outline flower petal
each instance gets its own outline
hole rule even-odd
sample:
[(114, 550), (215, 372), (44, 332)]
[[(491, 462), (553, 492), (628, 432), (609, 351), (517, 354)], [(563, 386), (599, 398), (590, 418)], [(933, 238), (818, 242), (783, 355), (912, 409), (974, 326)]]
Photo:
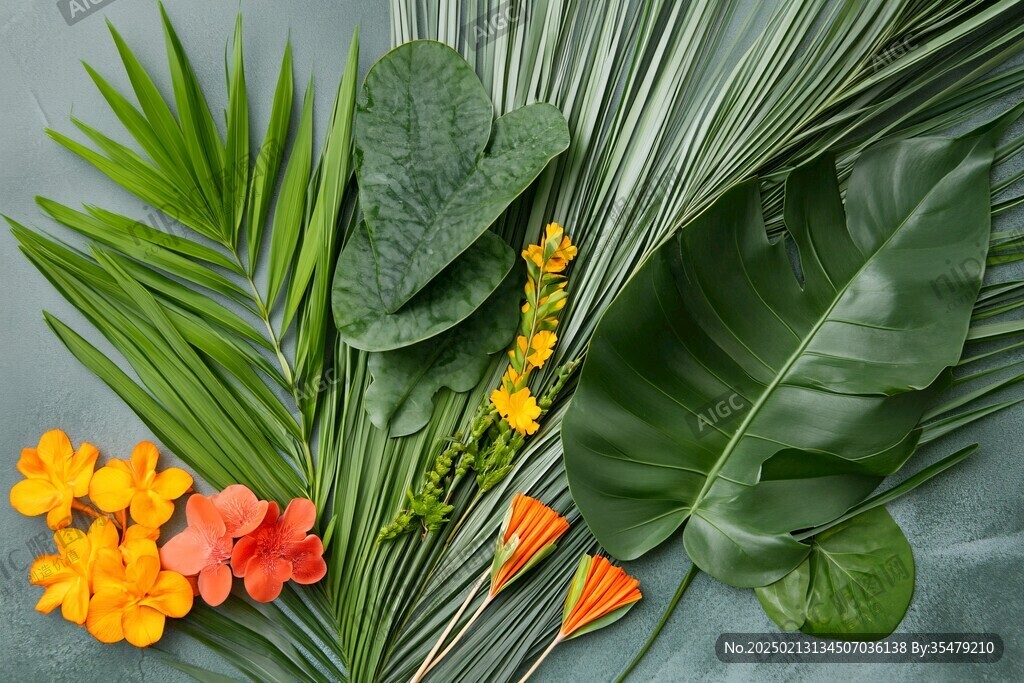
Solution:
[(162, 636), (166, 617), (162, 613), (153, 608), (139, 605), (141, 606), (129, 606), (124, 612), (122, 621), (125, 640), (137, 647), (146, 647), (158, 641)]
[(98, 593), (102, 591), (123, 591), (127, 582), (127, 578), (123, 561), (121, 554), (115, 549), (104, 548), (98, 552), (92, 567), (92, 579), (94, 592)]
[(73, 522), (71, 506), (73, 498), (73, 493), (71, 488), (64, 488), (61, 492), (61, 498), (57, 505), (52, 508), (47, 514), (46, 521), (50, 529), (55, 530), (62, 529), (69, 526)]
[(144, 441), (136, 445), (131, 455), (131, 466), (134, 474), (138, 481), (142, 481), (150, 473), (155, 472), (157, 462), (159, 457), (159, 453), (157, 448), (152, 442)]
[(155, 542), (159, 539), (160, 529), (155, 527), (150, 527), (139, 524), (133, 524), (128, 527), (124, 535), (124, 542), (135, 540), (147, 539)]
[(89, 488), (89, 496), (98, 508), (106, 512), (117, 512), (128, 507), (134, 493), (133, 483), (130, 474), (121, 467), (115, 466), (112, 462), (96, 471), (91, 480)]
[(290, 502), (281, 518), (281, 539), (286, 542), (298, 542), (305, 538), (306, 534), (315, 524), (317, 512), (314, 504), (311, 500), (304, 498), (296, 498)]
[(227, 564), (206, 566), (199, 574), (198, 583), (199, 590), (205, 602), (211, 606), (217, 606), (223, 603), (230, 593), (232, 585), (232, 572)]
[(162, 497), (168, 500), (175, 500), (184, 494), (193, 484), (193, 477), (183, 470), (178, 468), (171, 467), (157, 474), (153, 482), (151, 489)]
[(26, 479), (16, 483), (10, 493), (10, 504), (20, 513), (27, 516), (36, 516), (48, 512), (55, 507), (60, 504), (62, 498), (61, 491), (48, 481), (43, 479)]
[(47, 587), (35, 606), (36, 610), (45, 614), (49, 614), (58, 606), (62, 604), (66, 595), (71, 588), (73, 582), (67, 581), (63, 581), (54, 584)]
[(89, 632), (100, 641), (106, 643), (113, 643), (118, 642), (124, 638), (124, 632), (122, 624), (122, 614), (132, 599), (127, 592), (117, 589), (97, 592), (90, 600), (86, 624)]
[(17, 464), (17, 468), (21, 474), (28, 478), (48, 478), (48, 473), (46, 467), (40, 458), (36, 448), (24, 448), (21, 452), (21, 456)]
[(67, 463), (73, 456), (74, 450), (69, 438), (62, 430), (50, 430), (41, 437), (37, 449), (40, 460), (45, 464), (50, 472), (63, 475)]
[(67, 474), (67, 480), (73, 487), (75, 497), (83, 497), (89, 493), (89, 488), (95, 465), (99, 452), (96, 447), (88, 443), (82, 443), (71, 459)]
[(159, 558), (149, 555), (143, 555), (133, 559), (135, 560), (125, 567), (125, 573), (128, 581), (134, 584), (137, 593), (143, 595), (149, 592), (153, 586), (157, 578), (160, 571), (160, 563)]
[(208, 562), (210, 547), (203, 535), (195, 529), (190, 527), (172, 538), (160, 548), (159, 555), (162, 567), (169, 570), (185, 575), (192, 575), (197, 574), (205, 567)]
[(86, 622), (89, 606), (90, 598), (89, 583), (87, 577), (80, 577), (69, 583), (69, 587), (62, 604), (62, 615), (67, 620), (80, 625)]
[(230, 485), (221, 492), (211, 496), (210, 500), (220, 513), (225, 523), (228, 534), (235, 538), (246, 535), (258, 527), (266, 515), (268, 505), (267, 501), (259, 500), (249, 488), (243, 485)]
[(233, 548), (231, 558), (231, 565), (235, 576), (241, 577), (245, 576), (249, 562), (254, 557), (257, 545), (256, 539), (251, 536), (244, 536), (237, 541)]
[(174, 510), (174, 504), (150, 490), (139, 491), (132, 497), (130, 509), (132, 519), (137, 523), (151, 527), (160, 527), (170, 519)]
[[(191, 610), (193, 603), (193, 590), (187, 579), (177, 572), (169, 571), (160, 571), (147, 596), (139, 604), (150, 607), (170, 617), (179, 618), (184, 616)], [(228, 572), (228, 588), (230, 591), (230, 572)], [(202, 586), (202, 574), (200, 574), (200, 589)]]
[(292, 580), (300, 584), (312, 584), (323, 578), (327, 570), (326, 564), (322, 556), (324, 551), (323, 545), (320, 538), (311, 534), (301, 542), (289, 546), (286, 556), (292, 561)]
[(245, 575), (244, 582), (246, 590), (253, 599), (259, 602), (270, 602), (278, 597), (284, 584), (291, 576), (292, 567), (290, 562), (280, 558), (276, 558), (265, 562), (250, 562)]
[(225, 535), (226, 531), (225, 521), (211, 499), (199, 494), (193, 494), (186, 503), (186, 515), (189, 526), (196, 529), (200, 533), (208, 538), (217, 539)]
[(124, 541), (119, 547), (119, 551), (126, 566), (143, 556), (148, 556), (156, 558), (160, 557), (155, 541), (145, 538), (137, 538)]
[(119, 537), (118, 532), (113, 522), (108, 517), (100, 517), (93, 521), (89, 528), (87, 538), (89, 542), (89, 551), (94, 558), (102, 548), (116, 549), (119, 543)]

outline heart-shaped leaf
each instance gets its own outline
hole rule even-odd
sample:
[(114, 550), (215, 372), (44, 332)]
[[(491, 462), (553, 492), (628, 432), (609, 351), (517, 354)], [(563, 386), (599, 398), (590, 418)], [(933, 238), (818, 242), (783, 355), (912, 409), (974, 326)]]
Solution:
[(864, 640), (876, 640), (890, 635), (902, 621), (914, 591), (915, 569), (911, 548), (902, 531), (884, 507), (877, 507), (850, 519), (814, 537), (809, 556), (791, 572), (775, 583), (754, 590), (765, 611), (784, 630), (798, 629), (812, 635)]
[(481, 236), (503, 211), (535, 179), (553, 157), (568, 148), (569, 136), (566, 121), (556, 108), (543, 102), (518, 109), (494, 121), (491, 99), (470, 65), (451, 47), (432, 41), (413, 41), (391, 51), (369, 71), (358, 102), (355, 128), (356, 170), (360, 188), (360, 202), (378, 260), (378, 275), (382, 309), (395, 312)]
[(388, 314), (380, 305), (373, 254), (365, 224), (359, 224), (349, 240), (345, 252), (361, 255), (338, 263), (333, 288), (332, 301), (339, 334), (350, 345), (366, 351), (387, 351), (414, 344), (444, 332), (467, 318), (498, 288), (514, 265), (514, 254), (495, 233), (486, 232), (454, 263), (397, 312)]
[(381, 429), (390, 427), (390, 436), (395, 437), (411, 434), (421, 429), (429, 420), (433, 410), (432, 397), (443, 386), (458, 392), (469, 391), (480, 381), (490, 362), (489, 355), (504, 350), (511, 340), (519, 314), (520, 280), (515, 269), (496, 292), (465, 321), (441, 334), (413, 345), (390, 351), (371, 354), (368, 362), (373, 381), (366, 391), (364, 403), (374, 425)]
[(766, 236), (756, 179), (733, 188), (653, 254), (606, 312), (593, 337), (579, 386), (562, 428), (566, 467), (573, 497), (601, 544), (618, 558), (635, 559), (685, 524), (684, 545), (692, 560), (703, 570), (731, 585), (752, 587), (770, 584), (793, 570), (811, 550), (788, 533), (833, 517), (869, 494), (878, 478), (902, 466), (916, 444), (915, 428), (932, 399), (929, 390), (959, 358), (982, 277), (989, 232), (989, 174), (997, 125), (961, 139), (923, 138), (882, 145), (866, 152), (854, 168), (843, 209), (833, 159), (824, 157), (793, 171), (786, 184), (785, 221), (799, 251), (802, 281), (795, 275), (782, 240), (771, 243)]

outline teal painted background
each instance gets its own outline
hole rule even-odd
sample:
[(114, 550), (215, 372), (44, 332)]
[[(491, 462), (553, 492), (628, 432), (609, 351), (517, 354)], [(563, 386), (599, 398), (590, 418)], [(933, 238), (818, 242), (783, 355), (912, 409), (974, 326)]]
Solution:
[[(1004, 638), (1007, 653), (996, 665), (724, 665), (714, 657), (714, 643), (720, 633), (773, 631), (751, 592), (731, 589), (700, 575), (634, 680), (782, 681), (855, 680), (1024, 680), (1024, 589), (1021, 582), (1024, 559), (1024, 426), (1022, 405), (971, 428), (921, 455), (926, 462), (970, 442), (981, 442), (984, 450), (951, 473), (891, 507), (915, 549), (918, 589), (901, 631), (995, 631)], [(39, 222), (32, 196), (43, 193), (67, 204), (88, 201), (144, 220), (155, 212), (43, 137), (43, 127), (70, 130), (70, 113), (110, 133), (120, 129), (78, 63), (84, 58), (118, 85), (126, 84), (103, 19), (114, 22), (161, 85), (166, 87), (164, 46), (155, 3), (148, 0), (109, 0), (94, 14), (69, 27), (53, 0), (4, 1), (0, 15), (0, 75), (4, 95), (0, 100), (0, 211), (23, 222), (53, 228)], [(81, 331), (92, 331), (20, 254), (7, 231), (0, 235), (0, 449), (0, 488), (6, 493), (19, 477), (14, 467), (20, 448), (34, 445), (43, 431), (59, 426), (76, 442), (90, 440), (108, 457), (126, 457), (135, 442), (151, 437), (144, 425), (101, 383), (75, 362), (45, 326), (40, 311), (46, 309)], [(30, 558), (51, 543), (43, 520), (18, 516), (4, 500), (0, 505), (0, 681), (171, 681), (183, 678), (160, 663), (155, 653), (120, 644), (106, 647), (55, 614), (43, 616), (32, 609), (40, 591), (27, 583)], [(313, 72), (321, 93), (316, 115), (321, 128), (331, 102), (323, 94), (335, 87), (353, 27), (361, 26), (363, 72), (389, 46), (389, 15), (385, 0), (244, 0), (246, 60), (255, 131), (263, 130), (285, 37), (290, 33), (294, 43), (297, 83)], [(672, 541), (629, 567), (641, 580), (645, 598), (627, 619), (603, 632), (562, 645), (541, 669), (537, 681), (610, 681), (653, 629), (686, 568), (680, 543)], [(168, 8), (215, 109), (223, 108), (223, 53), (239, 3), (211, 0), (169, 0)], [(195, 664), (229, 673), (227, 665), (171, 627), (159, 646)], [(1021, 213), (1003, 217), (999, 229), (1023, 228)], [(164, 465), (181, 463), (165, 452)]]

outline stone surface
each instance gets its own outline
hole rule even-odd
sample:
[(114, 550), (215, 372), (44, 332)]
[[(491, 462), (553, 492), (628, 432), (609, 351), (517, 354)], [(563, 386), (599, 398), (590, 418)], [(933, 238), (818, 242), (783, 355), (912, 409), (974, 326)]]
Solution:
[[(714, 643), (720, 633), (774, 631), (751, 592), (732, 589), (699, 575), (633, 680), (790, 681), (889, 679), (951, 681), (969, 679), (1020, 680), (1024, 677), (1024, 644), (1021, 632), (1024, 516), (1023, 405), (959, 434), (920, 457), (928, 461), (974, 441), (985, 448), (953, 472), (891, 506), (912, 544), (917, 562), (917, 591), (901, 631), (996, 631), (1005, 639), (1006, 653), (999, 664), (970, 666), (858, 665), (725, 665), (714, 657)], [(155, 2), (110, 0), (70, 27), (53, 1), (34, 0), (22, 3), (6, 2), (0, 17), (0, 77), (5, 95), (0, 101), (0, 211), (23, 222), (44, 226), (31, 198), (40, 192), (66, 203), (88, 201), (143, 218), (153, 211), (44, 137), (44, 126), (69, 131), (69, 112), (110, 133), (120, 128), (80, 67), (79, 59), (87, 60), (121, 87), (125, 82), (103, 19), (113, 21), (163, 88), (167, 86), (163, 41)], [(14, 239), (5, 231), (0, 237), (0, 341), (2, 372), (0, 443), (6, 454), (0, 472), (3, 497), (19, 476), (13, 466), (21, 447), (34, 445), (43, 431), (59, 426), (76, 442), (91, 440), (106, 456), (126, 457), (135, 443), (152, 435), (117, 397), (73, 359), (44, 325), (40, 311), (46, 309), (96, 340), (88, 326), (18, 252)], [(0, 679), (14, 681), (187, 681), (160, 662), (156, 653), (121, 644), (105, 647), (55, 613), (45, 617), (32, 609), (40, 590), (27, 585), (27, 569), (36, 546), (49, 542), (43, 521), (17, 515), (4, 500), (0, 505), (0, 609)], [(316, 117), (321, 134), (353, 27), (361, 26), (363, 72), (389, 46), (388, 4), (380, 0), (249, 0), (244, 2), (248, 82), (253, 109), (253, 135), (263, 131), (281, 52), (289, 30), (294, 41), (296, 83), (314, 73), (320, 94)], [(685, 570), (681, 542), (670, 542), (628, 568), (641, 578), (645, 598), (626, 620), (604, 631), (560, 646), (538, 674), (537, 681), (611, 681), (652, 630)], [(223, 49), (232, 29), (237, 3), (202, 0), (172, 0), (168, 8), (215, 110), (223, 108)], [(159, 646), (203, 668), (231, 672), (216, 656), (171, 628)], [(1018, 213), (1001, 222), (1002, 230), (1020, 225)], [(165, 452), (163, 464), (180, 464)]]

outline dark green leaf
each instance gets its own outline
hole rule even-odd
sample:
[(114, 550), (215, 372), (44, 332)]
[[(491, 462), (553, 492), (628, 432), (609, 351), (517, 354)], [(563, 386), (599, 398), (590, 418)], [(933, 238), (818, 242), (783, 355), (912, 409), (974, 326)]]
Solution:
[(897, 470), (913, 450), (912, 432), (944, 381), (943, 369), (958, 362), (981, 281), (981, 269), (951, 278), (949, 263), (984, 262), (989, 230), (989, 170), (994, 150), (991, 133), (955, 138), (920, 138), (882, 145), (864, 153), (849, 180), (844, 212), (832, 159), (826, 155), (793, 171), (786, 183), (785, 220), (800, 254), (802, 282), (794, 275), (782, 240), (770, 243), (765, 235), (757, 181), (747, 181), (731, 190), (654, 253), (606, 313), (592, 340), (580, 384), (563, 426), (566, 467), (573, 496), (601, 544), (621, 559), (639, 557), (685, 523), (684, 545), (699, 568), (731, 585), (755, 587), (776, 581), (802, 561), (808, 549), (787, 533), (828, 520), (810, 517), (802, 496), (824, 496), (839, 507), (819, 513), (835, 517), (872, 491), (872, 478)]

